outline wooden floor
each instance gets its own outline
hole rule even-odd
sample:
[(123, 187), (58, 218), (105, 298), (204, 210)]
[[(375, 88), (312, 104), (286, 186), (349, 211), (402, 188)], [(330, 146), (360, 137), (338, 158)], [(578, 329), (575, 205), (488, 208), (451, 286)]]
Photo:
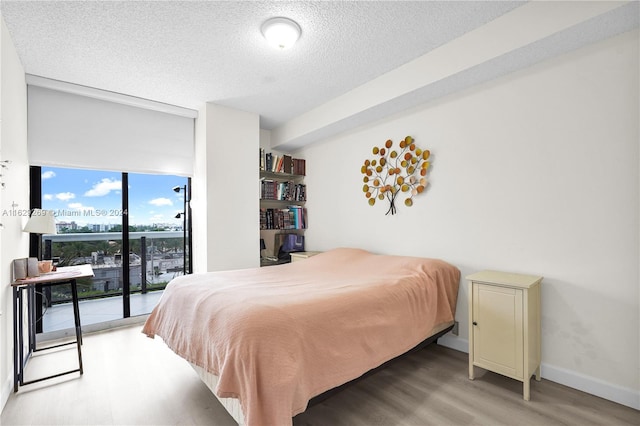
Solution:
[[(424, 349), (408, 355), (307, 410), (294, 418), (294, 425), (338, 426), (415, 425), (640, 425), (640, 412), (548, 381), (532, 382), (531, 401), (522, 401), (520, 383), (493, 373), (478, 371), (474, 382), (467, 379), (467, 354), (432, 344)], [(81, 377), (76, 374), (22, 387), (17, 394), (12, 394), (0, 418), (1, 425), (236, 425), (187, 363), (168, 349), (160, 339), (148, 339), (140, 333), (141, 325), (85, 336), (83, 348), (85, 374)], [(32, 375), (73, 364), (75, 352), (73, 348), (35, 357), (26, 370)]]

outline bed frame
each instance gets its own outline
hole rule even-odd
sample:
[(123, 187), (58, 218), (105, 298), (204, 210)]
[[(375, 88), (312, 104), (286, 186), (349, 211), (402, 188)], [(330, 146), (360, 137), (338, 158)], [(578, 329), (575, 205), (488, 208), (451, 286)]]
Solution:
[[(316, 396), (309, 400), (308, 407), (315, 405), (331, 397), (357, 382), (383, 369), (390, 364), (404, 357), (409, 354), (422, 349), (427, 346), (435, 342), (445, 334), (452, 330), (454, 326), (454, 321), (438, 326), (432, 335), (408, 351), (396, 357), (365, 373), (361, 376), (355, 379), (324, 392)], [(245, 425), (243, 412), (239, 400), (235, 398), (224, 398), (218, 397), (215, 393), (215, 389), (218, 382), (218, 377), (202, 368), (190, 363), (201, 379), (216, 397), (227, 411), (240, 426)]]

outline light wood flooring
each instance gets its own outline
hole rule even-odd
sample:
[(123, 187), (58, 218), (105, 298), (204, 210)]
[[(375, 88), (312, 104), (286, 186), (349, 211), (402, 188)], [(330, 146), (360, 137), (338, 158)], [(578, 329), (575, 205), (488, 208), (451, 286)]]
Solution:
[[(467, 354), (440, 346), (432, 345), (391, 363), (384, 369), (368, 376), (294, 418), (295, 426), (448, 425), (640, 425), (640, 412), (548, 381), (532, 382), (531, 401), (522, 401), (522, 383), (477, 368), (477, 378), (471, 382), (467, 376)], [(168, 349), (160, 339), (149, 339), (140, 333), (141, 325), (109, 331), (85, 335), (83, 348), (84, 376), (74, 374), (20, 388), (19, 392), (11, 395), (0, 419), (3, 425), (236, 425), (188, 364)], [(27, 372), (32, 375), (73, 364), (76, 360), (74, 346), (36, 357), (28, 365)]]

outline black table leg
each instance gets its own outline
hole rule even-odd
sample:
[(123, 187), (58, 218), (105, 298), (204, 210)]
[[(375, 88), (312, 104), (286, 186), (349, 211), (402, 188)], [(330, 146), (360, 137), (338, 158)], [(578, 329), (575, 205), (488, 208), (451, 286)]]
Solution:
[(18, 303), (18, 295), (20, 290), (16, 287), (13, 287), (13, 307), (14, 311), (13, 320), (13, 344), (14, 354), (13, 352), (14, 360), (13, 370), (14, 372), (14, 392), (18, 392), (19, 370), (19, 342), (23, 339), (19, 339), (18, 332), (18, 317), (16, 313), (19, 306)]
[[(35, 323), (36, 319), (32, 314), (34, 309), (33, 286), (13, 286), (14, 312), (13, 320), (14, 342), (14, 392), (18, 391), (19, 386), (30, 384), (76, 372), (83, 374), (83, 368), (81, 347), (82, 343), (82, 335), (77, 287), (77, 281), (75, 279), (67, 281), (71, 284), (74, 320), (76, 337), (76, 341), (40, 348), (36, 348)], [(68, 345), (76, 343), (78, 356), (78, 368), (70, 370), (28, 381), (24, 381), (24, 372), (27, 361), (32, 353), (46, 350)], [(25, 314), (23, 312), (26, 299), (28, 311), (26, 315), (28, 319), (28, 324), (27, 331), (29, 335), (28, 346), (28, 351), (25, 356), (24, 327)], [(24, 300), (23, 291), (28, 292)], [(42, 285), (49, 285), (47, 282)]]
[(81, 349), (82, 341), (82, 334), (80, 318), (79, 307), (78, 295), (77, 290), (77, 283), (75, 279), (71, 281), (72, 297), (73, 306), (74, 312), (74, 317), (76, 336), (79, 366), (79, 371), (82, 376), (83, 373), (83, 369)]

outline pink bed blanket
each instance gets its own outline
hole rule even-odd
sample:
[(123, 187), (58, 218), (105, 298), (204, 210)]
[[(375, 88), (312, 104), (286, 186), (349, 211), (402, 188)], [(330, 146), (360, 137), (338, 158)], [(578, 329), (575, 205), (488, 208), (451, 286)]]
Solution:
[(143, 327), (143, 333), (150, 337), (160, 336), (171, 349), (188, 361), (218, 376), (217, 396), (239, 398), (247, 425), (291, 425), (293, 416), (304, 411), (312, 397), (356, 378), (389, 360), (406, 352), (425, 339), (437, 325), (453, 321), (461, 272), (454, 266), (442, 260), (401, 256), (377, 255), (359, 249), (339, 248), (290, 264), (251, 269), (215, 272), (182, 276), (171, 281)]

